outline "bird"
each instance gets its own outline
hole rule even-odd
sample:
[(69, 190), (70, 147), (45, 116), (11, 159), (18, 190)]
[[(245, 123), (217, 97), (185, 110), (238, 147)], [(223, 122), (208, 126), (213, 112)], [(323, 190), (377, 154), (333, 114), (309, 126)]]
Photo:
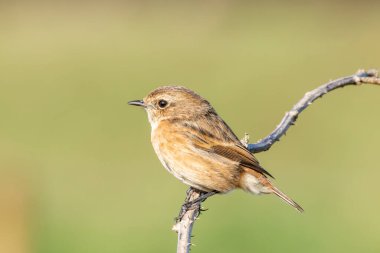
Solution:
[(173, 175), (182, 182), (210, 196), (215, 193), (222, 194), (238, 189), (257, 195), (264, 194), (273, 194), (277, 196), (300, 212), (304, 212), (302, 207), (273, 185), (271, 181), (272, 176), (267, 170), (263, 168), (255, 157), (238, 138), (224, 120), (218, 115), (216, 111), (208, 101), (190, 89), (180, 86), (162, 86), (153, 90), (142, 100), (129, 101), (128, 104), (144, 108), (147, 113), (149, 122), (151, 126), (151, 142), (155, 152), (163, 166)]

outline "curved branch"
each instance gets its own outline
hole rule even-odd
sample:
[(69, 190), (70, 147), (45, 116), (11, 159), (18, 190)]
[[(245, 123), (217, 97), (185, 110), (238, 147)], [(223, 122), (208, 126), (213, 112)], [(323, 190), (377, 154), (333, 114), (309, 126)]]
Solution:
[[(284, 135), (290, 126), (294, 124), (299, 114), (315, 101), (316, 99), (320, 98), (325, 94), (335, 89), (344, 87), (348, 85), (373, 84), (380, 85), (380, 79), (376, 70), (371, 70), (367, 71), (361, 70), (354, 75), (331, 81), (305, 94), (303, 98), (296, 104), (293, 107), (290, 111), (286, 113), (284, 117), (274, 131), (266, 137), (254, 144), (248, 144), (247, 147), (252, 153), (256, 153), (268, 150), (270, 147)], [(183, 206), (186, 209), (181, 209), (180, 218), (172, 229), (178, 233), (177, 253), (187, 253), (190, 251), (191, 241), (191, 236), (193, 225), (201, 210), (201, 202), (197, 202), (189, 207)], [(200, 197), (203, 193), (191, 188), (187, 192), (187, 196), (185, 202), (185, 204)]]
[(248, 144), (247, 147), (252, 153), (256, 153), (268, 150), (269, 148), (285, 134), (289, 127), (293, 125), (297, 119), (298, 115), (303, 111), (317, 99), (320, 98), (327, 93), (334, 90), (338, 88), (342, 88), (348, 85), (371, 84), (380, 84), (380, 79), (378, 76), (378, 72), (374, 70), (365, 71), (361, 70), (354, 75), (331, 81), (311, 91), (307, 92), (301, 100), (296, 104), (293, 107), (289, 112), (287, 112), (275, 130), (266, 137), (260, 140), (254, 144)]

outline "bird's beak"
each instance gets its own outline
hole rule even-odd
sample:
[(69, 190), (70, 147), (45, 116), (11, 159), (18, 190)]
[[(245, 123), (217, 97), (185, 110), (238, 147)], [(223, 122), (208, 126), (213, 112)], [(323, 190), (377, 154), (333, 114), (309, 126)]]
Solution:
[(140, 106), (145, 107), (144, 101), (142, 100), (132, 100), (134, 101), (129, 101), (128, 103), (129, 105)]

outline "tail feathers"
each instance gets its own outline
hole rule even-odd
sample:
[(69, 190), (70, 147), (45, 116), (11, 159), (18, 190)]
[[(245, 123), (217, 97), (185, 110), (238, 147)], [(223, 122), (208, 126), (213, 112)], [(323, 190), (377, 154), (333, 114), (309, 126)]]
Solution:
[(304, 211), (303, 208), (294, 201), (287, 196), (285, 194), (275, 187), (272, 188), (274, 194), (275, 194), (287, 203), (295, 208), (300, 212), (302, 213)]

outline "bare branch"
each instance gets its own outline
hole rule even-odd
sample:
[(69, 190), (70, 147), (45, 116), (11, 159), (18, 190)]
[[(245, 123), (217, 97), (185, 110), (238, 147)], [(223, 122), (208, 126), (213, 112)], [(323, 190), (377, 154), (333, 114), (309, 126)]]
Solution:
[[(196, 219), (199, 215), (201, 210), (201, 202), (196, 202), (190, 207), (180, 211), (180, 220), (173, 226), (172, 230), (177, 232), (178, 236), (177, 249), (177, 253), (187, 253), (190, 251), (191, 241), (191, 237), (193, 225)], [(185, 204), (196, 199), (200, 197), (202, 193), (190, 187), (187, 192), (187, 196), (185, 200)]]
[[(270, 147), (284, 135), (290, 126), (294, 124), (299, 114), (315, 101), (316, 99), (320, 98), (325, 94), (335, 89), (344, 87), (348, 85), (373, 84), (380, 85), (380, 79), (376, 70), (371, 70), (367, 71), (361, 70), (354, 75), (331, 81), (305, 94), (303, 98), (296, 104), (293, 107), (290, 111), (286, 113), (284, 117), (274, 131), (266, 137), (254, 144), (247, 144), (249, 137), (247, 133), (242, 141), (252, 153), (256, 153), (268, 150)], [(190, 207), (182, 206), (180, 217), (181, 217), (173, 227), (173, 230), (178, 233), (177, 253), (187, 253), (190, 251), (191, 241), (191, 236), (193, 225), (201, 210), (201, 202), (196, 202)], [(206, 193), (197, 191), (196, 189), (190, 188), (187, 192), (185, 203), (196, 199)]]
[(285, 134), (289, 127), (293, 125), (297, 119), (298, 115), (310, 105), (317, 99), (320, 98), (327, 93), (338, 88), (342, 88), (348, 85), (373, 84), (380, 84), (380, 79), (378, 76), (378, 72), (374, 70), (365, 71), (361, 70), (354, 75), (331, 81), (311, 91), (306, 93), (302, 99), (296, 104), (293, 107), (289, 112), (287, 112), (279, 124), (273, 132), (263, 139), (254, 144), (248, 144), (247, 148), (253, 153), (256, 153), (268, 150), (269, 148)]

